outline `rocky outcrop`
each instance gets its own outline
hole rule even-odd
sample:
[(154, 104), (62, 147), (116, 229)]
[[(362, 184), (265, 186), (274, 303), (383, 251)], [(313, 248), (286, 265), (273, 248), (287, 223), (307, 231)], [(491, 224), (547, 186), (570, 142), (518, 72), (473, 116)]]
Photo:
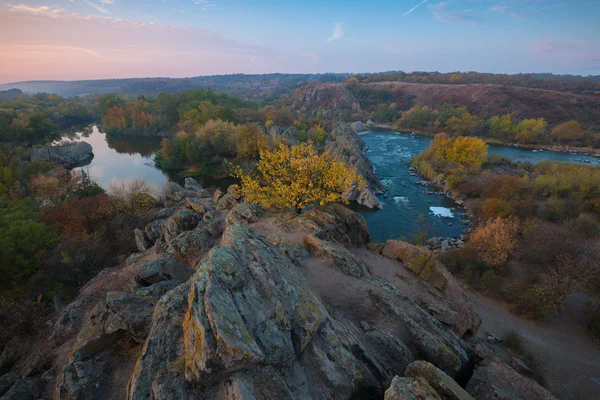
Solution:
[(478, 400), (556, 400), (556, 398), (548, 391), (532, 380), (518, 373), (508, 365), (495, 361), (483, 363), (477, 367), (472, 377), (466, 385), (466, 389), (472, 396)]
[(345, 246), (358, 247), (367, 245), (371, 238), (365, 219), (360, 215), (351, 211), (345, 207), (339, 204), (331, 203), (324, 207), (318, 207), (302, 214), (293, 220), (293, 224), (299, 229), (303, 229), (313, 234), (320, 239), (338, 242)]
[(93, 157), (93, 148), (88, 142), (70, 142), (64, 144), (48, 146), (36, 147), (32, 148), (31, 161), (55, 162), (67, 168), (72, 168), (85, 165), (89, 163)]
[[(491, 393), (499, 393), (511, 400), (546, 394), (542, 389), (507, 366), (481, 350), (476, 352), (467, 332), (475, 333), (476, 323), (467, 319), (470, 312), (464, 295), (451, 276), (424, 248), (399, 243), (373, 244), (363, 217), (338, 204), (317, 207), (301, 215), (286, 211), (266, 212), (240, 197), (229, 212), (218, 210), (214, 201), (198, 183), (189, 179), (184, 187), (170, 184), (166, 197), (167, 207), (157, 212), (146, 228), (135, 233), (145, 239), (144, 249), (116, 268), (106, 269), (87, 286), (84, 295), (58, 313), (46, 351), (35, 350), (25, 363), (11, 371), (16, 357), (7, 345), (0, 357), (0, 368), (9, 374), (0, 377), (0, 391), (15, 398), (99, 399), (103, 398), (152, 399), (321, 399), (325, 398), (456, 399), (471, 400), (461, 385), (475, 398), (490, 398)], [(235, 199), (233, 189), (225, 195)]]
[(360, 121), (357, 121), (351, 124), (350, 125), (351, 129), (358, 134), (360, 134), (368, 131), (369, 129), (364, 123)]
[(349, 275), (359, 278), (368, 275), (372, 273), (372, 269), (368, 266), (358, 259), (343, 246), (337, 243), (322, 240), (312, 235), (308, 235), (304, 237), (303, 242), (304, 246), (309, 249), (310, 252), (325, 258), (332, 266), (339, 269)]
[(382, 208), (381, 204), (375, 195), (385, 192), (385, 188), (377, 178), (374, 167), (368, 158), (363, 154), (367, 146), (363, 139), (347, 124), (339, 122), (329, 134), (330, 141), (325, 145), (332, 153), (352, 167), (366, 180), (367, 187), (361, 189), (360, 191), (354, 188), (344, 193), (344, 196), (347, 200), (356, 201), (360, 204), (370, 208)]
[(377, 253), (391, 259), (402, 263), (404, 267), (412, 271), (421, 279), (429, 284), (444, 295), (444, 301), (430, 301), (424, 300), (423, 306), (440, 321), (453, 329), (458, 335), (462, 336), (466, 333), (474, 334), (478, 330), (481, 320), (470, 304), (469, 300), (460, 286), (431, 250), (421, 246), (417, 246), (398, 240), (390, 240), (383, 244), (371, 243), (370, 248)]
[(361, 112), (361, 105), (348, 89), (343, 85), (332, 83), (330, 84), (322, 84), (308, 85), (299, 90), (294, 94), (291, 109), (303, 114), (309, 113), (314, 117), (318, 111), (326, 118), (333, 116), (342, 110), (351, 110), (358, 113)]
[(425, 379), (443, 399), (450, 400), (473, 400), (473, 397), (467, 392), (450, 377), (430, 363), (420, 360), (412, 363), (406, 368), (404, 376), (418, 378), (420, 377)]
[[(376, 352), (369, 351), (361, 341), (359, 331), (340, 315), (331, 316), (313, 293), (304, 278), (285, 255), (258, 233), (240, 223), (227, 226), (219, 248), (214, 248), (200, 265), (192, 280), (182, 330), (162, 332), (152, 330), (129, 386), (129, 398), (188, 398), (191, 388), (199, 398), (230, 399), (233, 393), (240, 392), (256, 398), (348, 398), (354, 393), (369, 389), (384, 392), (386, 371), (376, 359)], [(176, 301), (161, 300), (154, 317), (154, 325), (167, 323), (166, 314), (173, 310), (170, 319), (178, 320), (184, 306), (181, 292), (175, 292)], [(169, 341), (154, 337), (169, 334)]]

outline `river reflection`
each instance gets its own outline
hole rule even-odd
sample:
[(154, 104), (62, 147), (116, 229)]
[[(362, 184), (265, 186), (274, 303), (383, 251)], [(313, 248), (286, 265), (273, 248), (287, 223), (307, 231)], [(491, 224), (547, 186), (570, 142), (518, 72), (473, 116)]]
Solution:
[(158, 191), (162, 189), (169, 180), (169, 176), (154, 166), (153, 154), (160, 146), (160, 138), (118, 137), (111, 137), (100, 131), (97, 126), (93, 125), (77, 132), (64, 135), (63, 140), (85, 141), (93, 146), (94, 157), (90, 164), (82, 168), (88, 171), (92, 179), (96, 180), (103, 188), (108, 189), (113, 182), (125, 182), (137, 179), (143, 179)]

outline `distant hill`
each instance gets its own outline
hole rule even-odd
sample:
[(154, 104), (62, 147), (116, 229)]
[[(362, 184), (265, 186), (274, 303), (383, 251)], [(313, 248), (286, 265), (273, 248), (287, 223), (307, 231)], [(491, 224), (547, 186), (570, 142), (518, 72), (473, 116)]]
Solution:
[(225, 75), (205, 76), (189, 78), (146, 78), (64, 81), (28, 81), (4, 84), (0, 85), (0, 89), (17, 88), (28, 93), (44, 92), (67, 96), (79, 96), (97, 93), (100, 94), (109, 92), (151, 95), (156, 95), (161, 92), (169, 93), (193, 89), (206, 88), (236, 96), (251, 98), (259, 96), (276, 96), (311, 82), (341, 82), (348, 78), (350, 74), (267, 74), (255, 75), (236, 74), (232, 75)]
[[(265, 97), (277, 97), (310, 83), (339, 83), (345, 81), (351, 74), (346, 73), (316, 74), (283, 74), (276, 73), (251, 75), (241, 74), (203, 76), (184, 78), (142, 78), (65, 81), (30, 81), (0, 84), (0, 90), (17, 88), (27, 93), (44, 92), (67, 96), (76, 96), (112, 92), (139, 95), (156, 95), (161, 92), (169, 93), (193, 89), (210, 88), (215, 91), (246, 98)], [(551, 74), (495, 74), (472, 72), (441, 73), (437, 72), (413, 72), (392, 71), (358, 75), (362, 83), (391, 82), (453, 84), (493, 84), (584, 93), (592, 93), (600, 91), (600, 76), (557, 75)]]
[(327, 116), (334, 116), (344, 109), (352, 109), (352, 113), (364, 113), (363, 118), (369, 114), (377, 105), (394, 103), (403, 111), (417, 104), (437, 108), (447, 104), (457, 107), (467, 107), (469, 111), (483, 118), (510, 113), (517, 119), (534, 118), (542, 117), (552, 125), (574, 119), (595, 130), (600, 132), (600, 96), (596, 94), (585, 94), (493, 84), (447, 84), (388, 82), (360, 83), (349, 90), (346, 84), (320, 84), (308, 85), (294, 92), (290, 97), (291, 108), (302, 113), (308, 110)]
[(10, 100), (16, 98), (22, 94), (23, 94), (23, 91), (19, 89), (10, 89), (8, 90), (0, 91), (0, 100)]

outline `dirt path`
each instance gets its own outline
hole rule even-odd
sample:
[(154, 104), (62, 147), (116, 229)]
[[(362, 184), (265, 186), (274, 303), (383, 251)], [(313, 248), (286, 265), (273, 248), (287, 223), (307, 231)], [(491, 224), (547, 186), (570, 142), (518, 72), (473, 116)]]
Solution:
[(488, 333), (500, 339), (506, 331), (513, 330), (522, 335), (527, 348), (539, 361), (543, 368), (548, 389), (561, 399), (568, 400), (600, 399), (600, 348), (591, 341), (580, 328), (581, 324), (573, 323), (580, 320), (581, 314), (580, 308), (581, 298), (574, 296), (568, 299), (565, 309), (562, 313), (546, 320), (538, 322), (533, 322), (519, 318), (504, 309), (502, 305), (494, 302), (475, 293), (470, 293), (475, 310), (482, 317), (482, 324), (478, 332), (478, 337), (486, 338)]

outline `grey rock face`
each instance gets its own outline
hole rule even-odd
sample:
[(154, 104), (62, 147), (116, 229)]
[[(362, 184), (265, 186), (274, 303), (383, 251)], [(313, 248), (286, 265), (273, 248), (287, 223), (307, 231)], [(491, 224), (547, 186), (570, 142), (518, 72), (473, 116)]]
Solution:
[(226, 218), (228, 223), (247, 223), (256, 222), (264, 212), (261, 207), (253, 203), (245, 202), (241, 202), (243, 203), (236, 204), (228, 213)]
[(371, 237), (365, 219), (361, 216), (351, 211), (345, 207), (339, 204), (329, 204), (324, 207), (318, 207), (313, 210), (304, 213), (299, 217), (294, 220), (295, 224), (310, 231), (318, 238), (323, 240), (334, 241), (346, 246), (353, 247), (358, 247), (366, 245), (370, 241)]
[(172, 259), (160, 259), (158, 260), (150, 261), (143, 264), (141, 268), (138, 271), (135, 277), (136, 282), (144, 286), (149, 286), (159, 282), (168, 281), (173, 279), (185, 282), (192, 276), (195, 270), (186, 264)]
[(83, 142), (75, 142), (56, 146), (34, 147), (32, 151), (31, 159), (34, 163), (36, 161), (55, 162), (62, 165), (67, 168), (73, 168), (78, 166), (87, 165), (93, 157), (93, 148), (89, 143)]
[(217, 204), (217, 210), (227, 210), (232, 208), (238, 203), (236, 199), (229, 193), (227, 193), (220, 197), (220, 198)]
[(311, 234), (303, 238), (304, 245), (309, 249), (311, 253), (317, 254), (325, 258), (335, 267), (347, 274), (359, 278), (372, 274), (372, 269), (354, 256), (344, 247), (338, 243), (321, 240)]
[(188, 304), (188, 296), (189, 286), (183, 285), (168, 293), (158, 302), (152, 318), (151, 329), (148, 337), (127, 388), (127, 399), (131, 400), (162, 399), (167, 400), (190, 399), (200, 399), (192, 394), (188, 384), (184, 377), (185, 361), (185, 352), (183, 338), (183, 320)]
[(473, 400), (473, 397), (450, 377), (430, 363), (420, 360), (412, 363), (405, 369), (405, 376), (414, 378), (421, 377), (425, 379), (436, 391), (443, 399), (454, 400)]
[(466, 389), (472, 396), (478, 400), (540, 400), (556, 400), (556, 398), (548, 391), (532, 380), (521, 375), (505, 364), (498, 362), (488, 362), (477, 367), (472, 377), (466, 385)]
[[(378, 194), (385, 192), (385, 188), (376, 176), (374, 166), (364, 153), (367, 147), (363, 139), (347, 124), (339, 122), (329, 134), (332, 140), (326, 146), (331, 152), (349, 165), (354, 167), (359, 174), (363, 176), (371, 193)], [(354, 195), (358, 199), (359, 195)], [(362, 198), (366, 198), (365, 194)]]
[(454, 379), (460, 382), (469, 378), (474, 362), (474, 352), (470, 345), (463, 340), (420, 307), (408, 299), (397, 296), (397, 300), (403, 300), (393, 304), (378, 293), (371, 291), (370, 296), (377, 309), (385, 313), (394, 319), (400, 321), (426, 360), (432, 363)]

